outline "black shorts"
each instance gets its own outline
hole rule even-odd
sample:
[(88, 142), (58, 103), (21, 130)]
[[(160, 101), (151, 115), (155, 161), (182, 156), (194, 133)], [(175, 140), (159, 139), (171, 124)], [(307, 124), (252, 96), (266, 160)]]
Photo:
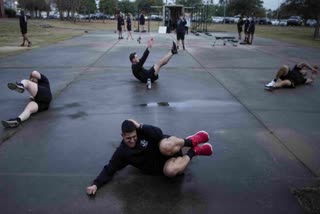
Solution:
[[(182, 150), (180, 150), (180, 151), (171, 156), (166, 156), (161, 154), (158, 160), (158, 161), (155, 162), (155, 168), (159, 169), (157, 170), (160, 174), (164, 175), (163, 173), (163, 169), (167, 161), (172, 158), (181, 157), (183, 156)], [(162, 140), (166, 138), (172, 137), (169, 135), (163, 135), (163, 136)], [(161, 142), (160, 140), (159, 144)]]
[(38, 107), (38, 111), (36, 112), (40, 112), (45, 111), (49, 109), (50, 103), (38, 102), (34, 101), (37, 103)]
[(21, 28), (21, 32), (22, 34), (26, 34), (27, 33), (27, 29), (28, 28), (25, 27)]
[(35, 95), (34, 100), (38, 105), (38, 112), (44, 111), (48, 109), (51, 101), (52, 99), (52, 95), (50, 89), (49, 89), (46, 87), (39, 85), (38, 86), (38, 91), (36, 97)]
[(183, 33), (177, 32), (177, 40), (184, 40), (185, 38), (185, 34)]
[(248, 29), (248, 33), (253, 35), (255, 32), (255, 27), (251, 27)]
[(295, 88), (293, 87), (300, 85), (305, 84), (306, 80), (302, 74), (298, 71), (294, 70), (289, 70), (288, 74), (284, 76), (281, 76), (280, 79), (283, 80), (289, 80), (291, 83), (291, 87)]
[(141, 82), (146, 83), (147, 83), (147, 79), (149, 78), (151, 79), (151, 83), (152, 82), (156, 81), (159, 77), (159, 76), (155, 74), (154, 66), (152, 66), (149, 70), (145, 70), (142, 75), (141, 74), (139, 78), (138, 78)]
[(130, 25), (128, 26), (127, 27), (127, 31), (131, 31), (132, 29), (131, 30), (131, 25)]
[(122, 31), (122, 27), (120, 26), (118, 26), (117, 29), (118, 31)]

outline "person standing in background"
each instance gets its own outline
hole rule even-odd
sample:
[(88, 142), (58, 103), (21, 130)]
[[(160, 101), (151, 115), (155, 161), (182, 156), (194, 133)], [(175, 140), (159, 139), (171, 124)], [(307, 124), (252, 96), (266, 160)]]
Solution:
[(186, 23), (186, 19), (185, 19), (183, 14), (180, 14), (179, 18), (177, 22), (176, 35), (177, 33), (177, 49), (179, 49), (180, 41), (181, 39), (182, 46), (184, 51), (185, 49), (184, 39), (185, 37), (185, 26), (187, 22)]
[(238, 21), (237, 25), (238, 35), (238, 39), (241, 40), (241, 36), (243, 29), (244, 22), (243, 17), (243, 15), (241, 15)]
[(191, 25), (191, 22), (190, 15), (187, 15), (186, 18), (185, 30), (185, 34), (189, 35), (188, 34), (188, 31)]
[(20, 25), (20, 29), (23, 39), (23, 41), (21, 45), (19, 45), (23, 47), (25, 45), (25, 41), (29, 42), (28, 43), (28, 47), (30, 47), (32, 43), (30, 41), (27, 36), (27, 17), (24, 12), (25, 11), (21, 11), (21, 14), (19, 20)]
[(129, 35), (133, 41), (132, 33), (130, 32), (132, 31), (131, 26), (132, 22), (131, 24), (132, 16), (132, 14), (130, 13), (129, 12), (126, 20), (127, 27), (126, 25), (128, 33), (127, 34), (127, 38), (126, 38), (128, 41)]

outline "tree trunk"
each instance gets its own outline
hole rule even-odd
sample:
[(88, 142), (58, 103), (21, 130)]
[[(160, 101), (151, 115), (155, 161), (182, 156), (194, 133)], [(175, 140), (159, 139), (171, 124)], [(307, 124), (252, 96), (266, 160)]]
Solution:
[(320, 15), (318, 15), (317, 20), (317, 24), (315, 28), (314, 34), (314, 38), (315, 40), (320, 39)]
[(2, 0), (0, 0), (0, 18), (5, 17), (4, 5), (4, 1)]
[(314, 38), (315, 40), (320, 39), (320, 27), (319, 23), (318, 23), (315, 28), (314, 34)]

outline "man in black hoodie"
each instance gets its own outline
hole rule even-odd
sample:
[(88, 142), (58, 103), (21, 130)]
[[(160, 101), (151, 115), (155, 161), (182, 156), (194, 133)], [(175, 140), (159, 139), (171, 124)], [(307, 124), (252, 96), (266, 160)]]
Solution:
[[(139, 123), (135, 120), (129, 119), (122, 122), (122, 137), (123, 139), (119, 147), (117, 148), (108, 164), (104, 166), (102, 170), (90, 186), (86, 187), (86, 193), (89, 195), (95, 195), (98, 188), (110, 181), (115, 173), (130, 164), (146, 173), (156, 175), (164, 175), (168, 177), (173, 177), (182, 173), (190, 162), (193, 157), (198, 155), (209, 156), (213, 153), (212, 147), (210, 143), (206, 143), (209, 139), (208, 133), (204, 131), (200, 131), (195, 134), (184, 139), (163, 134), (160, 128), (153, 126)], [(181, 152), (182, 147), (190, 147), (189, 151), (185, 154)]]
[(135, 52), (130, 54), (129, 57), (130, 62), (131, 60), (132, 66), (132, 71), (134, 76), (139, 80), (144, 83), (147, 83), (148, 78), (149, 80), (150, 78), (152, 83), (153, 82), (159, 78), (158, 75), (160, 71), (160, 69), (163, 65), (167, 64), (173, 55), (178, 53), (176, 45), (173, 41), (173, 44), (171, 50), (161, 59), (154, 65), (148, 70), (143, 67), (144, 64), (148, 56), (153, 45), (154, 39), (150, 38), (147, 43), (147, 48), (144, 52), (142, 57), (139, 59), (137, 54)]

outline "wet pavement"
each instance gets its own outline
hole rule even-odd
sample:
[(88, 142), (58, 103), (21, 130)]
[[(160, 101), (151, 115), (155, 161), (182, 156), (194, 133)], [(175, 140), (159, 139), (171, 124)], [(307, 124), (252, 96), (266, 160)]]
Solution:
[[(320, 120), (320, 91), (319, 80), (314, 85), (268, 92), (264, 90), (264, 85), (272, 79), (278, 67), (283, 64), (293, 65), (301, 60), (319, 64), (320, 53), (319, 49), (308, 48), (257, 37), (253, 45), (225, 46), (218, 41), (213, 47), (213, 36), (201, 35), (186, 35), (186, 51), (181, 50), (161, 71), (159, 80), (149, 90), (132, 76), (128, 54), (135, 51), (141, 56), (146, 46), (147, 37), (154, 36), (155, 42), (145, 66), (151, 66), (170, 49), (174, 34), (147, 33), (142, 35), (142, 42), (127, 40), (118, 41), (116, 34), (107, 31), (94, 32), (50, 46), (34, 49), (19, 55), (0, 59), (0, 119), (15, 118), (28, 102), (28, 96), (7, 89), (7, 83), (26, 78), (32, 70), (37, 70), (49, 77), (54, 98), (50, 110), (33, 116), (16, 129), (0, 129), (0, 195), (1, 213), (173, 213), (178, 214), (197, 213), (303, 213), (291, 190), (292, 188), (319, 185), (320, 165), (320, 130), (318, 124)], [(120, 131), (121, 122), (129, 117), (143, 123), (159, 126), (167, 134), (185, 137), (199, 130), (206, 130), (210, 135), (215, 154), (210, 157), (195, 157), (183, 176), (172, 179), (144, 174), (132, 167), (127, 167), (118, 173), (111, 182), (99, 190), (95, 198), (85, 196), (85, 189), (97, 175), (108, 160), (121, 140)]]

